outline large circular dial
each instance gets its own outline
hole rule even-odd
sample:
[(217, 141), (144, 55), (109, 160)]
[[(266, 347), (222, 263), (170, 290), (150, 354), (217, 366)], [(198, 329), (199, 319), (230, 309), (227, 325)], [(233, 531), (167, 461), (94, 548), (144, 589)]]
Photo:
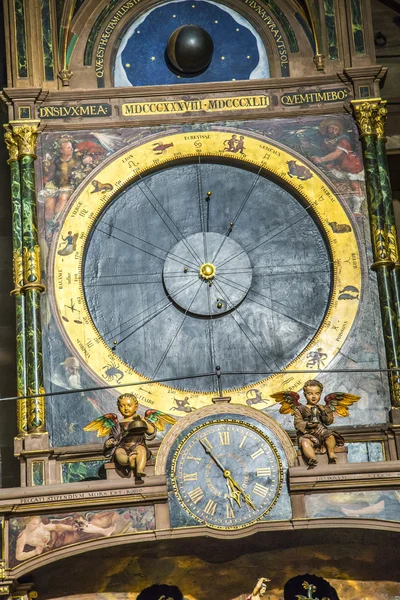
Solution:
[(165, 138), (155, 138), (116, 157), (72, 200), (58, 239), (75, 239), (74, 252), (53, 251), (56, 311), (67, 342), (76, 349), (93, 375), (106, 383), (144, 382), (141, 389), (133, 388), (142, 403), (168, 412), (180, 410), (186, 412), (209, 403), (218, 391), (216, 376), (201, 376), (221, 368), (224, 386), (237, 402), (265, 402), (269, 394), (283, 387), (297, 390), (308, 375), (283, 374), (288, 370), (324, 369), (340, 350), (357, 313), (359, 292), (346, 301), (345, 289), (360, 290), (360, 265), (356, 239), (345, 210), (323, 180), (298, 158), (266, 141), (225, 131), (210, 131), (205, 133), (169, 135)]
[(259, 519), (273, 507), (278, 498), (282, 483), (282, 468), (276, 448), (266, 435), (255, 426), (233, 419), (221, 418), (212, 423), (202, 424), (194, 429), (181, 443), (176, 452), (172, 462), (171, 479), (179, 501), (186, 511), (199, 521), (216, 528), (227, 529), (234, 529), (247, 526)]

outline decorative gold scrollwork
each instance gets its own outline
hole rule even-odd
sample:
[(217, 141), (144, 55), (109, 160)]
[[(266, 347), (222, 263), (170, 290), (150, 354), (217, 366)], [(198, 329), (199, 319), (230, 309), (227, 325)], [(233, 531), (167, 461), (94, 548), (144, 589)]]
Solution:
[(381, 101), (377, 110), (375, 118), (375, 131), (378, 139), (385, 139), (384, 131), (385, 127), (385, 124), (388, 112), (386, 105), (387, 101)]
[(372, 135), (376, 135), (376, 116), (381, 99), (379, 98), (360, 101), (361, 100), (355, 100), (351, 102), (355, 119), (359, 128), (361, 136)]
[(32, 250), (26, 247), (23, 248), (23, 265), (24, 281), (29, 284), (40, 280), (40, 249), (39, 245), (35, 245)]
[(8, 164), (9, 164), (14, 161), (18, 161), (19, 149), (18, 141), (11, 131), (6, 131), (4, 137), (5, 141), (9, 154)]
[(385, 229), (376, 227), (376, 225), (373, 221), (372, 226), (372, 235), (375, 253), (376, 258), (380, 260), (389, 260), (389, 247), (387, 233)]
[(18, 121), (14, 121), (9, 123), (11, 124), (13, 129), (13, 133), (18, 142), (19, 153), (19, 157), (26, 156), (31, 156), (36, 158), (36, 149), (37, 139), (39, 132), (39, 121), (31, 121), (30, 124), (25, 123), (20, 125)]
[(21, 254), (17, 251), (13, 251), (13, 279), (15, 288), (21, 287), (23, 284), (23, 263)]
[[(392, 399), (392, 405), (396, 407), (400, 408), (400, 371), (392, 371), (389, 373), (389, 377)], [(395, 365), (390, 361), (389, 366), (390, 370), (391, 369), (395, 368)]]
[(386, 231), (387, 243), (389, 254), (390, 259), (393, 263), (397, 263), (399, 260), (398, 245), (397, 240), (396, 229), (395, 225), (391, 225), (386, 227)]

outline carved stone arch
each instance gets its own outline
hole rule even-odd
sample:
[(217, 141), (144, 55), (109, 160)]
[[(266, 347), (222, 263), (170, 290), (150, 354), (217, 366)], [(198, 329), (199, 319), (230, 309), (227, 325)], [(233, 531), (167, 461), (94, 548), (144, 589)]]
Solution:
[[(99, 87), (113, 87), (112, 65), (120, 42), (129, 25), (150, 8), (165, 3), (159, 0), (138, 0), (106, 2), (99, 3), (94, 0), (87, 0), (74, 17), (70, 25), (69, 44), (74, 44), (70, 51), (71, 60), (68, 67), (75, 73), (71, 83), (71, 87), (97, 87), (101, 77), (96, 77), (96, 49), (107, 25), (119, 11), (111, 29), (107, 30), (107, 40), (100, 61), (104, 64), (98, 68), (98, 75), (104, 65), (104, 80)], [(243, 16), (258, 32), (264, 44), (269, 58), (271, 79), (286, 76), (297, 77), (311, 74), (309, 69), (316, 69), (312, 62), (314, 51), (310, 33), (305, 25), (302, 26), (296, 16), (299, 8), (293, 0), (271, 0), (267, 3), (260, 3), (256, 0), (222, 0), (221, 3), (231, 8)], [(285, 68), (279, 55), (284, 57), (287, 53), (287, 64), (289, 68)]]

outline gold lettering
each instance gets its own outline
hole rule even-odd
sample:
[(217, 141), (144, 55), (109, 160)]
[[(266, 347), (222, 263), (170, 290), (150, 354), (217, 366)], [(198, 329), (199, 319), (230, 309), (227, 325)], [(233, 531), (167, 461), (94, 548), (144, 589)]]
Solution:
[(257, 477), (271, 476), (271, 468), (267, 468), (269, 467), (265, 468), (258, 468), (257, 471)]
[(202, 458), (195, 457), (189, 454), (187, 457), (188, 460), (194, 460), (198, 463), (200, 463), (202, 459)]
[(230, 445), (230, 432), (228, 431), (222, 431), (224, 432), (219, 432), (220, 441), (221, 445)]
[(270, 489), (258, 483), (256, 483), (253, 489), (253, 493), (254, 493), (264, 498), (267, 494), (269, 490)]
[(248, 436), (246, 435), (244, 435), (239, 446), (239, 448), (242, 448), (245, 443), (246, 440)]
[(211, 499), (207, 502), (205, 509), (204, 510), (205, 513), (211, 515), (209, 516), (214, 516), (216, 511), (217, 505), (217, 503)]
[(193, 490), (188, 494), (194, 504), (197, 504), (204, 496), (204, 494), (201, 488), (199, 486)]
[(250, 456), (254, 460), (260, 456), (264, 453), (264, 450), (261, 448), (260, 448)]

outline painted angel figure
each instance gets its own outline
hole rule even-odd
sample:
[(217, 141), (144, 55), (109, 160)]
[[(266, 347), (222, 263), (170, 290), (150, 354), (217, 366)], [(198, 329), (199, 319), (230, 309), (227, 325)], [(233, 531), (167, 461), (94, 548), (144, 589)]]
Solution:
[(314, 468), (318, 463), (315, 450), (328, 454), (328, 461), (332, 464), (336, 463), (335, 449), (344, 445), (344, 438), (338, 433), (327, 428), (334, 422), (335, 416), (348, 417), (348, 408), (360, 399), (360, 396), (339, 392), (329, 394), (324, 397), (325, 405), (319, 404), (323, 389), (322, 383), (316, 380), (308, 380), (302, 389), (307, 403), (301, 405), (299, 393), (291, 392), (280, 392), (270, 395), (273, 399), (281, 404), (280, 414), (294, 414), (294, 424), (297, 434), (299, 446), (309, 468)]
[(114, 459), (116, 468), (124, 474), (131, 469), (137, 480), (142, 480), (145, 475), (145, 467), (147, 462), (151, 457), (151, 452), (147, 446), (147, 441), (155, 439), (157, 429), (161, 431), (165, 429), (165, 424), (173, 424), (177, 421), (172, 417), (156, 410), (147, 410), (144, 418), (137, 413), (138, 401), (133, 394), (127, 393), (118, 397), (117, 404), (123, 419), (119, 421), (117, 415), (110, 413), (99, 417), (84, 427), (84, 431), (97, 431), (97, 437), (108, 436), (104, 444), (103, 453), (106, 458)]

